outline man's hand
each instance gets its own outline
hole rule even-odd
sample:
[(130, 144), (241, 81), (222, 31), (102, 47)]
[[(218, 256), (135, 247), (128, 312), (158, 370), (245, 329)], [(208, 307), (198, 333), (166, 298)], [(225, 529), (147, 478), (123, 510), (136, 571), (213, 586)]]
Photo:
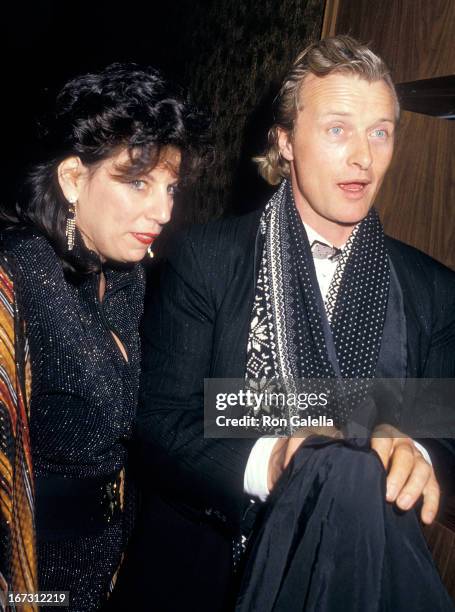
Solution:
[(421, 513), (421, 518), (424, 523), (431, 524), (436, 516), (439, 507), (440, 491), (433, 468), (423, 457), (409, 437), (390, 425), (379, 425), (374, 429), (371, 442), (371, 446), (378, 454), (386, 470), (388, 469), (386, 499), (390, 502), (395, 502), (400, 509), (407, 510), (413, 507), (422, 494), (423, 496), (423, 505)]
[(334, 427), (325, 426), (315, 427), (301, 428), (291, 437), (278, 439), (273, 448), (269, 461), (267, 482), (269, 491), (271, 491), (282, 474), (289, 464), (294, 455), (305, 439), (312, 435), (325, 436), (335, 438), (342, 438), (342, 433)]

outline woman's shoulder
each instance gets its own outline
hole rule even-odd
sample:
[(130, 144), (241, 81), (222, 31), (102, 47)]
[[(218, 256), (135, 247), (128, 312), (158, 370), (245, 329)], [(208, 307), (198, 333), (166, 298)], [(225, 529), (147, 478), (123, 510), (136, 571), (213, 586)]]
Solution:
[(62, 274), (62, 269), (58, 257), (49, 240), (40, 232), (32, 227), (19, 226), (0, 230), (0, 252), (9, 264), (14, 273), (26, 278), (36, 278), (40, 273), (50, 274)]
[(14, 226), (5, 228), (0, 231), (0, 252), (8, 256), (21, 256), (21, 254), (29, 255), (33, 253), (45, 253), (56, 256), (55, 252), (47, 238), (35, 228), (28, 226)]

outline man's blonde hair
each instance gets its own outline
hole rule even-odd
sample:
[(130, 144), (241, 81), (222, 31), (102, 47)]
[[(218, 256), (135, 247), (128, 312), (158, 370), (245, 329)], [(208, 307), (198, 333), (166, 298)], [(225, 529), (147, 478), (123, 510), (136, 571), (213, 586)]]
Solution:
[(269, 184), (274, 185), (280, 183), (283, 178), (288, 178), (290, 174), (290, 166), (288, 161), (281, 156), (278, 141), (278, 132), (280, 128), (291, 133), (293, 129), (296, 116), (299, 109), (299, 96), (305, 77), (310, 74), (323, 77), (333, 73), (352, 74), (370, 82), (383, 80), (389, 87), (394, 98), (396, 107), (396, 118), (398, 122), (400, 110), (398, 98), (389, 70), (384, 61), (365, 45), (346, 35), (338, 35), (311, 44), (300, 53), (285, 77), (275, 101), (275, 122), (268, 132), (268, 145), (264, 154), (254, 158), (261, 175)]

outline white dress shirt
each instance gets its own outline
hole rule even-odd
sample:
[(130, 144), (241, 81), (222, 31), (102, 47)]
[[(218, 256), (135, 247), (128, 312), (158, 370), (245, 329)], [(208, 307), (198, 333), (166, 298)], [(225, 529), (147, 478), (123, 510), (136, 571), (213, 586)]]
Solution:
[[(269, 460), (274, 446), (278, 437), (262, 437), (257, 440), (250, 453), (247, 464), (244, 476), (244, 491), (249, 495), (262, 501), (266, 500), (270, 492), (267, 485), (268, 479), (268, 470)], [(314, 259), (316, 275), (321, 293), (324, 300), (326, 296), (338, 262), (327, 259)], [(310, 245), (316, 240), (330, 245), (334, 246), (310, 227), (304, 223)], [(431, 464), (431, 460), (427, 451), (419, 443), (413, 442), (427, 462)]]

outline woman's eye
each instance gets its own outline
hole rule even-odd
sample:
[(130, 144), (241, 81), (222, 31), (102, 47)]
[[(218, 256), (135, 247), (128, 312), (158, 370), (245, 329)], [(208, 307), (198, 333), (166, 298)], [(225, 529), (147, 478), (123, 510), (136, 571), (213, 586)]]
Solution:
[(130, 184), (135, 190), (140, 191), (144, 189), (146, 185), (145, 181), (137, 179), (134, 180), (130, 182)]
[(343, 130), (342, 128), (338, 126), (334, 126), (329, 129), (329, 133), (333, 135), (337, 136), (342, 134)]

